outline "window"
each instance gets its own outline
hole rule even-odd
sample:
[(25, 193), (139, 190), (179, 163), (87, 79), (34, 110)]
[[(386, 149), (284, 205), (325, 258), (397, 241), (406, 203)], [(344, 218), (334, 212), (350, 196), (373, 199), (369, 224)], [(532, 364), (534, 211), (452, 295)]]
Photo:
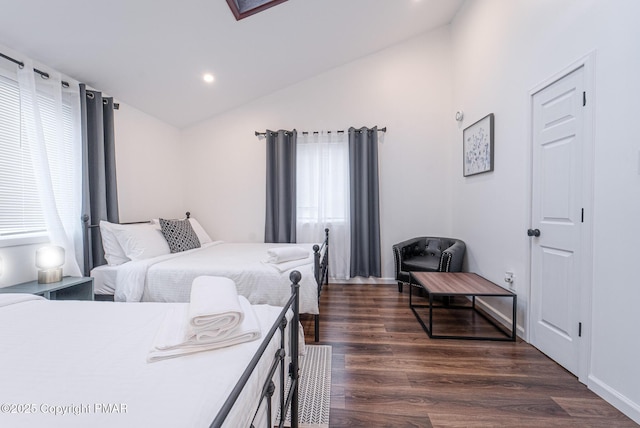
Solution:
[[(26, 130), (21, 118), (21, 106), (19, 88), (16, 74), (0, 68), (0, 244), (11, 244), (26, 243), (15, 239), (30, 236), (46, 236), (46, 225), (34, 167), (26, 137)], [(56, 125), (56, 106), (60, 106), (60, 100), (56, 100), (56, 91), (49, 90), (56, 83), (42, 80), (38, 87), (38, 103), (51, 175), (51, 182), (56, 200), (70, 200), (69, 191), (75, 187), (69, 181), (78, 178), (65, 173), (76, 160), (72, 145), (73, 139), (72, 94), (62, 94), (62, 131)], [(59, 204), (62, 217), (69, 215), (63, 211), (74, 209), (74, 203)], [(58, 132), (63, 133), (58, 139)]]
[(20, 101), (17, 81), (0, 74), (0, 236), (8, 237), (20, 234), (46, 231), (43, 213), (41, 208), (32, 164), (28, 147), (22, 144), (21, 134), (22, 130), (20, 116)]
[(297, 195), (297, 219), (301, 222), (326, 222), (335, 223), (346, 222), (348, 218), (349, 203), (348, 194), (349, 179), (348, 172), (348, 143), (344, 133), (340, 133), (335, 137), (318, 135), (298, 137), (297, 149)]
[(317, 242), (320, 237), (324, 236), (324, 228), (330, 228), (332, 247), (330, 271), (333, 278), (342, 279), (349, 279), (350, 253), (350, 215), (349, 186), (349, 150), (347, 134), (342, 132), (319, 132), (298, 134), (296, 148), (297, 153), (296, 166), (296, 209), (297, 213), (296, 232), (298, 242)]

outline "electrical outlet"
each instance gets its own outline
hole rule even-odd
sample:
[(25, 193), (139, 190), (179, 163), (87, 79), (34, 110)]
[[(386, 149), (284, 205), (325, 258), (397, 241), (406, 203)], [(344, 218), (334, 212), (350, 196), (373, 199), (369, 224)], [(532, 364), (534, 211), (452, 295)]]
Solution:
[(514, 276), (513, 272), (509, 271), (506, 271), (505, 273), (504, 280), (509, 286), (509, 288), (513, 289), (514, 285), (513, 286), (514, 280)]

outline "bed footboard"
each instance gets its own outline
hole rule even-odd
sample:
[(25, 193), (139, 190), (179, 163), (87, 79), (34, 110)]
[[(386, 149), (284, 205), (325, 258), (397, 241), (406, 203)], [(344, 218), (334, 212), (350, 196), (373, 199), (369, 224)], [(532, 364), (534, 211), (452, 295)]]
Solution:
[[(325, 228), (325, 237), (324, 242), (320, 246), (316, 244), (313, 248), (314, 252), (314, 273), (317, 284), (318, 304), (323, 286), (328, 283), (329, 275), (329, 229)], [(319, 331), (320, 317), (316, 314), (314, 317), (314, 336), (315, 342), (319, 342)]]
[[(276, 332), (280, 330), (280, 347), (276, 352), (267, 379), (263, 385), (261, 398), (256, 407), (255, 418), (263, 400), (266, 400), (267, 408), (267, 428), (277, 426), (283, 428), (289, 408), (291, 412), (291, 428), (297, 428), (299, 419), (298, 383), (299, 379), (299, 335), (299, 282), (301, 278), (300, 272), (294, 270), (289, 277), (291, 281), (291, 297), (272, 326), (259, 348), (214, 420), (209, 427), (215, 428), (221, 427), (238, 398), (240, 394)], [(282, 386), (279, 402), (281, 419), (276, 426), (272, 420), (272, 397), (276, 387), (272, 379), (280, 366), (280, 382)], [(285, 371), (285, 360), (286, 353), (285, 328), (290, 323), (289, 333), (290, 355), (291, 360), (288, 370)], [(285, 372), (291, 379), (289, 390), (285, 392)], [(286, 315), (289, 310), (293, 310), (293, 316), (289, 322)]]

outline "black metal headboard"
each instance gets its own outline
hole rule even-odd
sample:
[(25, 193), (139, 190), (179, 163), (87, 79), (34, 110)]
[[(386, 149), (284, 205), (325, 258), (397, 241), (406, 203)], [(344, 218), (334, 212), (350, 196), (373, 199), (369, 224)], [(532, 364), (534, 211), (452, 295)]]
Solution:
[[(82, 216), (83, 228), (83, 240), (84, 244), (83, 248), (84, 264), (84, 275), (89, 276), (92, 269), (95, 267), (103, 265), (107, 263), (104, 257), (104, 252), (99, 224), (89, 224), (90, 216), (86, 214)], [(141, 224), (150, 223), (151, 219), (146, 221), (125, 222), (117, 224)], [(190, 219), (190, 212), (185, 213), (187, 219)]]

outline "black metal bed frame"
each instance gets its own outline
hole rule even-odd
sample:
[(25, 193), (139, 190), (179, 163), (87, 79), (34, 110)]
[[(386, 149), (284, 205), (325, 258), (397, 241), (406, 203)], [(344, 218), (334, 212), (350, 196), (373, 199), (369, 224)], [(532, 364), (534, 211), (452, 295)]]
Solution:
[[(317, 244), (313, 246), (314, 256), (314, 272), (318, 290), (317, 292), (318, 302), (318, 307), (322, 290), (324, 285), (329, 283), (329, 229), (325, 227), (325, 238), (323, 243), (319, 246)], [(319, 342), (319, 329), (320, 319), (319, 314), (314, 314), (314, 336), (315, 342)]]
[[(322, 245), (313, 245), (314, 257), (314, 274), (317, 285), (317, 291), (318, 305), (322, 290), (324, 285), (328, 285), (329, 281), (329, 229), (325, 227), (325, 237)], [(89, 230), (99, 228), (99, 224), (89, 224), (90, 217), (86, 214), (81, 217), (84, 225), (83, 231), (84, 247), (84, 276), (90, 276), (91, 269), (97, 266), (93, 264), (89, 255), (91, 248), (89, 244)], [(315, 342), (319, 342), (320, 314), (314, 314), (314, 338)], [(140, 224), (149, 223), (149, 221), (139, 221), (135, 222), (127, 222), (118, 224)], [(190, 218), (191, 212), (185, 213), (187, 219)]]
[[(276, 387), (272, 379), (280, 366), (280, 394), (279, 403), (281, 417), (277, 427), (283, 427), (285, 422), (288, 409), (291, 409), (291, 428), (298, 428), (299, 414), (299, 398), (298, 394), (299, 370), (298, 354), (299, 350), (298, 336), (299, 332), (299, 282), (302, 275), (297, 271), (293, 271), (289, 277), (291, 281), (291, 296), (288, 302), (283, 308), (279, 316), (264, 339), (259, 348), (210, 426), (210, 428), (216, 428), (221, 427), (235, 403), (276, 332), (280, 329), (280, 347), (276, 352), (268, 376), (263, 385), (262, 393), (252, 420), (251, 427), (253, 428), (255, 419), (264, 399), (267, 404), (267, 428), (273, 427), (272, 414), (272, 397)], [(284, 360), (286, 355), (285, 334), (285, 328), (288, 324), (287, 313), (290, 308), (293, 312), (293, 316), (290, 322), (290, 356), (291, 360), (288, 370), (288, 375), (291, 379), (289, 391), (285, 391), (286, 386), (285, 379), (285, 364)]]

